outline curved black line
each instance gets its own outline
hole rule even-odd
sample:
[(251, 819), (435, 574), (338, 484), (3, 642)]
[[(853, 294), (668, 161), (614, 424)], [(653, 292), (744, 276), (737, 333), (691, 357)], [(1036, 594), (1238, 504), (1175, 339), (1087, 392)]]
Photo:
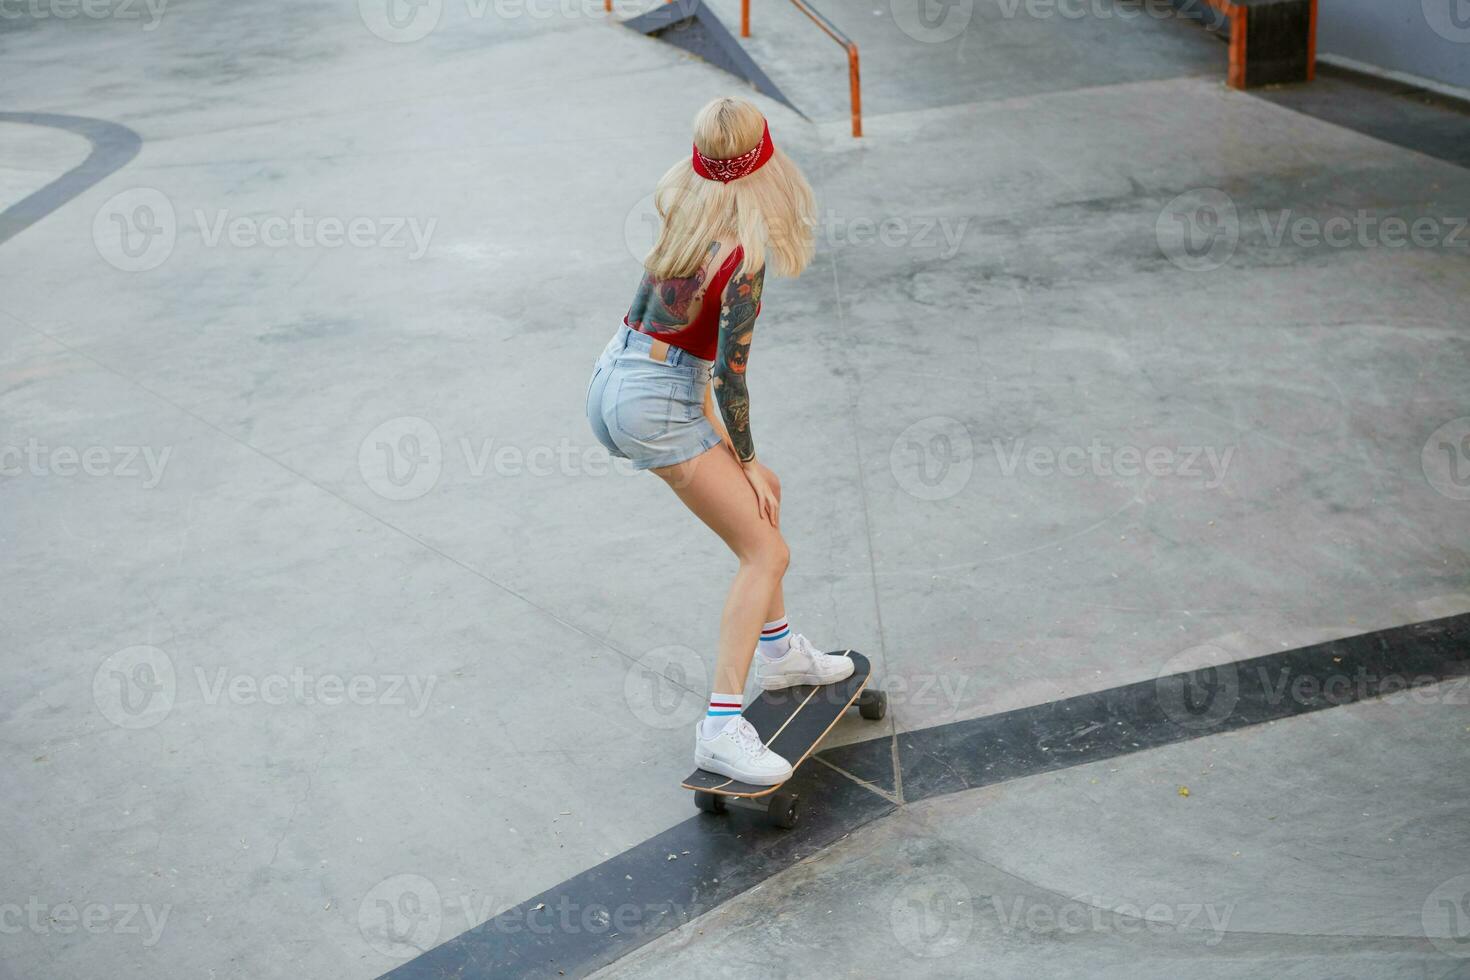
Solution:
[[(1226, 665), (1181, 673), (994, 715), (898, 734), (896, 754), (886, 738), (837, 747), (819, 755), (874, 785), (892, 787), (900, 767), (905, 803), (1080, 765), (1345, 704), (1418, 685), (1470, 675), (1470, 613), (1274, 653)], [(449, 940), (384, 975), (383, 980), (423, 980), (584, 976), (739, 894), (897, 807), (892, 801), (825, 766), (808, 766), (786, 785), (800, 790), (805, 814), (798, 828), (781, 832), (739, 810), (718, 817), (701, 813)]]
[(0, 121), (57, 128), (85, 137), (93, 145), (90, 154), (78, 165), (0, 213), (0, 245), (12, 238), (127, 164), (138, 154), (143, 140), (135, 131), (116, 123), (92, 118), (39, 112), (0, 112)]

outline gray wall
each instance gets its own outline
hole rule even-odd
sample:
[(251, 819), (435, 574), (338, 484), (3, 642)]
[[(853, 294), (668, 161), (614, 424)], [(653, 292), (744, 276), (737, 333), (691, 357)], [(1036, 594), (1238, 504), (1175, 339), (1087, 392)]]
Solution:
[(1319, 0), (1318, 53), (1339, 55), (1382, 68), (1408, 73), (1432, 80), (1470, 89), (1470, 0)]

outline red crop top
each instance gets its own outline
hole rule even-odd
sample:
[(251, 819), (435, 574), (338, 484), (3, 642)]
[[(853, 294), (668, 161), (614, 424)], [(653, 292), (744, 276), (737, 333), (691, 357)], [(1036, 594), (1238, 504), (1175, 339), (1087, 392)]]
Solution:
[[(625, 316), (624, 323), (632, 329), (655, 337), (688, 352), (695, 357), (709, 361), (715, 360), (718, 350), (719, 324), (725, 288), (743, 256), (743, 248), (738, 244), (716, 272), (703, 293), (703, 298), (698, 314), (692, 322), (684, 323), (681, 314), (698, 293), (703, 282), (703, 270), (690, 277), (656, 282), (657, 299), (644, 305), (641, 320), (630, 320), (632, 310)], [(667, 311), (669, 319), (676, 323), (662, 323), (657, 315), (660, 308)]]

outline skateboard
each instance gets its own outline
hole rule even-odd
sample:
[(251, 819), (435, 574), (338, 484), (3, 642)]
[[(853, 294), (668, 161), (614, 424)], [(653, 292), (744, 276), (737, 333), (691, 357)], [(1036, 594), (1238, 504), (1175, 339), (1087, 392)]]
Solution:
[[(864, 655), (850, 650), (844, 652), (854, 661), (854, 672), (841, 682), (820, 686), (802, 685), (775, 691), (763, 691), (741, 713), (753, 725), (764, 743), (792, 763), (793, 776), (847, 710), (856, 703), (863, 718), (876, 721), (886, 716), (887, 697), (884, 691), (866, 689), (872, 667)], [(698, 768), (680, 785), (695, 792), (695, 806), (709, 813), (725, 813), (730, 797), (766, 801), (767, 818), (777, 827), (794, 828), (799, 819), (799, 794), (781, 789), (786, 783), (767, 786), (747, 783)]]

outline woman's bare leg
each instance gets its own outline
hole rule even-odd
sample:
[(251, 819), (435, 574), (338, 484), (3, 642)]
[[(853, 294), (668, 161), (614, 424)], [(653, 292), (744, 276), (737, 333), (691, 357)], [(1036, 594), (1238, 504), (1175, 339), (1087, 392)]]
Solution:
[[(785, 617), (783, 583), (778, 581), (765, 614), (765, 622), (774, 622)], [(780, 482), (775, 473), (767, 468), (767, 473), (771, 481), (778, 504), (781, 500), (782, 491)]]
[(771, 600), (768, 604), (764, 622), (777, 622), (785, 617), (783, 588), (779, 582), (775, 589)]
[(778, 529), (760, 515), (755, 495), (732, 451), (723, 443), (685, 463), (652, 471), (664, 479), (692, 512), (721, 537), (739, 560), (739, 569), (732, 584), (722, 614), (713, 691), (728, 693), (742, 692), (763, 623), (771, 608), (781, 608), (780, 583), (789, 562), (789, 550)]

